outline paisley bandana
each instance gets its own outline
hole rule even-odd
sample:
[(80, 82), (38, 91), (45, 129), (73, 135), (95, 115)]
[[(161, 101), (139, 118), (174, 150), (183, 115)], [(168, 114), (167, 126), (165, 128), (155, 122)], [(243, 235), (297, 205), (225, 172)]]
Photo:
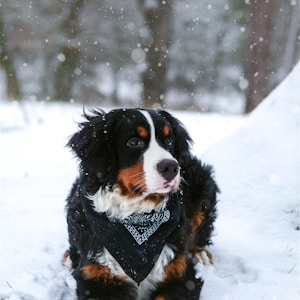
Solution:
[(82, 203), (87, 221), (95, 234), (100, 246), (105, 247), (121, 266), (126, 274), (138, 283), (145, 279), (150, 272), (159, 256), (165, 244), (167, 239), (178, 225), (180, 214), (180, 206), (179, 199), (173, 194), (169, 200), (164, 210), (159, 212), (143, 213), (135, 213), (124, 219), (109, 216), (105, 213), (99, 213), (94, 210), (91, 201), (82, 196)]
[(113, 218), (108, 216), (109, 220), (112, 222), (117, 222), (124, 225), (125, 228), (127, 229), (138, 244), (138, 245), (142, 245), (146, 241), (156, 232), (162, 224), (168, 222), (170, 219), (170, 212), (167, 208), (166, 210), (160, 212), (148, 213), (140, 214), (142, 213), (136, 213), (124, 219)]

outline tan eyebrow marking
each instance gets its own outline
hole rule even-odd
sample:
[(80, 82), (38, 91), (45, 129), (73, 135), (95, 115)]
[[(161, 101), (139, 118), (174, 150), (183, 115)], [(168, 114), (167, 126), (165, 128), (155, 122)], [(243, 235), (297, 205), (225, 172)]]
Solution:
[(140, 137), (144, 138), (148, 137), (149, 133), (145, 127), (139, 126), (137, 129), (138, 133)]
[(169, 136), (170, 132), (170, 130), (169, 126), (165, 125), (163, 129), (163, 132), (164, 136)]

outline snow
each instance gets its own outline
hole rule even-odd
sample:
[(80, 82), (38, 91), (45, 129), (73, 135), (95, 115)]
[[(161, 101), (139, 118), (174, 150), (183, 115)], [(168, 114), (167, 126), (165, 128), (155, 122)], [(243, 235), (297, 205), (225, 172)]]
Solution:
[[(194, 152), (205, 161), (214, 165), (217, 179), (222, 192), (219, 196), (218, 210), (219, 214), (213, 239), (214, 245), (209, 248), (214, 257), (214, 266), (199, 266), (198, 273), (206, 279), (200, 299), (284, 299), (295, 300), (300, 298), (299, 275), (300, 229), (299, 219), (300, 181), (300, 139), (299, 135), (300, 119), (300, 63), (293, 71), (265, 100), (253, 113), (246, 117), (241, 117), (217, 114), (203, 114), (195, 112), (173, 112), (185, 124), (195, 141)], [(64, 147), (70, 135), (77, 130), (75, 121), (80, 121), (81, 107), (77, 105), (24, 102), (23, 104), (0, 102), (0, 290), (0, 299), (16, 300), (20, 299), (67, 300), (75, 299), (75, 284), (70, 274), (61, 264), (61, 257), (68, 246), (64, 206), (66, 197), (76, 176), (76, 162), (70, 152)]]
[(240, 128), (230, 136), (212, 145), (201, 157), (206, 161), (214, 164), (217, 179), (222, 191), (219, 204), (219, 217), (217, 221), (217, 229), (212, 250), (216, 261), (214, 269), (207, 274), (206, 283), (203, 290), (203, 299), (299, 299), (300, 295), (299, 259), (300, 233), (299, 215), (300, 185), (300, 131), (300, 87), (299, 83), (300, 73), (300, 63), (288, 78), (268, 96), (265, 100), (243, 123)]

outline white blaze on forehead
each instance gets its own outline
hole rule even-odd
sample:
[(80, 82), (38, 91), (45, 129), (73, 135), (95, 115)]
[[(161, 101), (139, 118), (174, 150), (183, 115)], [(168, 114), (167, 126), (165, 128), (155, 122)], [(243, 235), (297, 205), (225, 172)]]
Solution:
[[(153, 121), (149, 112), (143, 111), (141, 111), (147, 120), (150, 126), (150, 139), (149, 146), (144, 155), (144, 159), (146, 157), (152, 161), (160, 162), (163, 159), (174, 159), (172, 155), (166, 150), (159, 145), (156, 139), (155, 128)], [(154, 167), (156, 168), (156, 163)]]
[(144, 171), (146, 184), (148, 192), (152, 193), (157, 192), (166, 192), (163, 189), (164, 182), (166, 181), (159, 173), (157, 169), (157, 164), (162, 160), (167, 159), (171, 159), (175, 160), (171, 153), (161, 147), (158, 143), (156, 139), (155, 128), (154, 123), (149, 112), (145, 111), (139, 111), (143, 114), (150, 126), (150, 140), (148, 148), (145, 152), (143, 156), (144, 160)]

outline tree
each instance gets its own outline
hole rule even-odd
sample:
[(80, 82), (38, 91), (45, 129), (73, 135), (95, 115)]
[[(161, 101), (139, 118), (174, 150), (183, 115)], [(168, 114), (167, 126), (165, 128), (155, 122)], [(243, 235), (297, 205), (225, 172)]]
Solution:
[(0, 6), (0, 46), (1, 44), (0, 51), (0, 64), (3, 68), (4, 71), (6, 75), (6, 79), (7, 93), (8, 99), (15, 100), (19, 100), (22, 98), (21, 93), (19, 82), (17, 76), (17, 75), (13, 62), (14, 61), (7, 48), (7, 36), (5, 30), (4, 22), (3, 17), (3, 9), (1, 5)]
[(54, 82), (54, 99), (58, 100), (69, 101), (72, 97), (72, 90), (76, 76), (76, 68), (80, 68), (80, 48), (79, 37), (80, 31), (79, 18), (80, 10), (85, 3), (85, 0), (74, 0), (70, 2), (68, 9), (69, 10), (64, 21), (61, 26), (61, 30), (65, 35), (64, 43), (61, 47), (60, 52), (58, 56), (59, 64), (56, 71)]
[[(10, 0), (0, 3), (2, 28), (0, 50), (1, 56), (0, 67), (4, 74), (10, 74), (7, 90), (10, 98), (19, 98), (18, 94), (22, 93), (25, 98), (42, 100), (47, 99), (96, 103), (100, 105), (143, 105), (151, 107), (155, 104), (206, 109), (214, 109), (220, 106), (211, 99), (220, 99), (219, 95), (234, 102), (236, 98), (231, 93), (246, 94), (245, 75), (249, 82), (249, 100), (251, 91), (254, 98), (261, 90), (260, 84), (268, 91), (277, 84), (289, 71), (299, 58), (299, 12), (299, 1), (259, 0), (227, 0), (223, 1), (197, 0), (125, 0), (121, 1), (99, 0), (52, 0), (25, 1), (21, 0)], [(260, 34), (247, 45), (249, 12), (250, 4), (256, 7), (250, 18), (255, 20), (251, 31)], [(258, 48), (265, 42), (269, 40), (272, 32), (270, 67), (267, 54), (258, 54)], [(274, 30), (268, 28), (264, 34), (261, 30), (265, 25), (261, 25), (257, 15), (261, 12), (263, 22), (273, 15)], [(264, 12), (261, 6), (272, 6), (272, 12)], [(250, 60), (247, 56), (247, 48), (251, 49)], [(260, 68), (271, 70), (264, 74)], [(258, 97), (262, 99), (266, 93)], [(254, 63), (250, 69), (250, 62)]]
[(299, 55), (300, 51), (299, 42), (297, 44), (297, 39), (299, 39), (300, 33), (300, 2), (298, 1), (297, 1), (293, 3), (292, 10), (290, 16), (287, 34), (287, 39), (283, 57), (282, 62), (283, 67), (281, 80), (288, 74), (299, 59)]
[(270, 60), (270, 48), (272, 36), (272, 26), (273, 6), (274, 2), (271, 0), (250, 0), (249, 5), (249, 52), (247, 60), (247, 71), (246, 69), (248, 83), (248, 87), (246, 99), (246, 112), (251, 112), (263, 99), (267, 95), (269, 91)]
[(143, 101), (145, 107), (153, 107), (154, 104), (157, 103), (163, 106), (166, 89), (166, 77), (169, 61), (168, 52), (171, 39), (172, 15), (172, 0), (158, 0), (152, 1), (150, 5), (148, 1), (140, 0), (141, 9), (148, 32), (148, 36), (144, 40), (143, 46), (146, 48), (146, 55), (147, 67), (142, 76), (143, 88)]

